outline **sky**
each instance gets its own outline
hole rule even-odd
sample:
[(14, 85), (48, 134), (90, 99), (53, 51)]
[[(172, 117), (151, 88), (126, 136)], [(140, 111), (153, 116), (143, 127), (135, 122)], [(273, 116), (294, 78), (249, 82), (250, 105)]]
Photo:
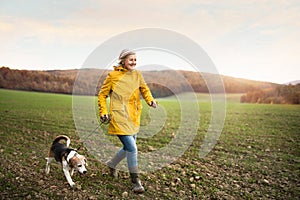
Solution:
[[(98, 46), (117, 35), (130, 31), (146, 28), (156, 28), (174, 31), (189, 38), (202, 47), (213, 62), (220, 74), (241, 78), (278, 83), (284, 83), (300, 79), (300, 36), (300, 0), (226, 0), (222, 1), (216, 0), (135, 0), (119, 1), (113, 0), (109, 1), (99, 0), (42, 0), (0, 0), (0, 65), (16, 69), (43, 70), (80, 68), (87, 58)], [(162, 65), (169, 63), (168, 56), (162, 55), (154, 57), (155, 64)], [(171, 63), (175, 68), (184, 67), (182, 61), (177, 63)], [(120, 52), (115, 52), (117, 57)]]

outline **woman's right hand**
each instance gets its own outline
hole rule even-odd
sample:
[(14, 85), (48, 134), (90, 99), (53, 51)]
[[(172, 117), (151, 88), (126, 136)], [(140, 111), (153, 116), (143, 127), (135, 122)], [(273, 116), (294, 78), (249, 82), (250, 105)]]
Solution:
[(109, 114), (103, 114), (105, 115), (101, 115), (100, 118), (101, 123), (108, 124), (110, 122), (110, 118)]

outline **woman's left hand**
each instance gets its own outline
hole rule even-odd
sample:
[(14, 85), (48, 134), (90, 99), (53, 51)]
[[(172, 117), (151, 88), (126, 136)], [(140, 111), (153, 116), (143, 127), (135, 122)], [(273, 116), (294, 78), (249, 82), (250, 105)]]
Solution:
[(154, 108), (156, 108), (158, 104), (157, 103), (157, 102), (153, 100), (152, 102), (151, 100), (150, 106)]

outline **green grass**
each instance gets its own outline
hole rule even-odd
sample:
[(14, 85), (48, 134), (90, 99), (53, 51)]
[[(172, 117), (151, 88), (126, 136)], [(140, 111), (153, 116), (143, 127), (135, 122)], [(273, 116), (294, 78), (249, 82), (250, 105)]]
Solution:
[[(74, 125), (72, 109), (72, 96), (66, 95), (5, 90), (0, 89), (0, 185), (0, 199), (19, 199), (23, 198), (42, 199), (60, 199), (65, 198), (76, 199), (121, 199), (123, 192), (128, 191), (130, 199), (274, 199), (299, 199), (300, 193), (299, 184), (300, 164), (300, 140), (299, 133), (300, 105), (239, 104), (240, 93), (227, 95), (226, 114), (225, 124), (221, 135), (214, 149), (205, 158), (199, 158), (199, 152), (210, 123), (211, 107), (209, 95), (201, 94), (197, 95), (201, 118), (196, 136), (187, 151), (173, 163), (151, 173), (144, 173), (140, 176), (147, 190), (143, 195), (135, 195), (130, 190), (131, 186), (126, 172), (120, 172), (120, 178), (116, 180), (109, 178), (106, 166), (99, 161), (83, 147), (80, 152), (88, 157), (89, 163), (89, 174), (84, 177), (74, 176), (74, 180), (80, 187), (76, 189), (70, 189), (67, 184), (59, 165), (53, 164), (49, 176), (45, 176), (44, 172), (45, 162), (49, 147), (54, 137), (60, 134), (66, 134), (70, 136), (72, 141), (71, 146), (77, 147), (82, 144)], [(152, 137), (138, 139), (138, 146), (141, 153), (149, 153), (149, 146), (160, 149), (173, 140), (172, 136), (176, 131), (181, 121), (180, 106), (175, 96), (159, 100), (159, 105), (166, 110), (167, 118), (162, 130)], [(149, 110), (144, 103), (144, 107), (141, 125), (147, 125), (150, 121)], [(193, 94), (182, 94), (180, 99), (189, 102)], [(91, 99), (96, 101), (95, 97), (81, 97), (86, 100)], [(116, 138), (109, 137), (116, 144), (120, 144)]]

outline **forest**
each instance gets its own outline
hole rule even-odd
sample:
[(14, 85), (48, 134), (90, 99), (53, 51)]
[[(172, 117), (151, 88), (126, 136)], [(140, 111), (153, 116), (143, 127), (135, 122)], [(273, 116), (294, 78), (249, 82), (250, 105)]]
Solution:
[(261, 90), (250, 91), (241, 97), (241, 102), (244, 103), (259, 103), (274, 104), (300, 104), (300, 84), (295, 84), (297, 85), (288, 84), (290, 85), (278, 85), (277, 87), (269, 89)]
[[(19, 90), (44, 92), (69, 94), (88, 95), (97, 95), (103, 82), (110, 70), (96, 69), (51, 70), (46, 71), (28, 70), (17, 70), (2, 66), (0, 69), (0, 88)], [(224, 76), (221, 75), (226, 93), (241, 93), (246, 94), (241, 97), (241, 103), (249, 102), (250, 103), (278, 103), (299, 104), (300, 100), (300, 85), (282, 85), (268, 82), (264, 82)], [(179, 70), (166, 70), (164, 71), (142, 71), (145, 80), (156, 98), (163, 97), (186, 92), (207, 93), (212, 92), (208, 90), (206, 82), (207, 79), (213, 80), (219, 75)], [(74, 83), (76, 83), (76, 90), (74, 90)], [(80, 78), (78, 78), (78, 74), (80, 74)], [(213, 92), (221, 92), (217, 90)]]

